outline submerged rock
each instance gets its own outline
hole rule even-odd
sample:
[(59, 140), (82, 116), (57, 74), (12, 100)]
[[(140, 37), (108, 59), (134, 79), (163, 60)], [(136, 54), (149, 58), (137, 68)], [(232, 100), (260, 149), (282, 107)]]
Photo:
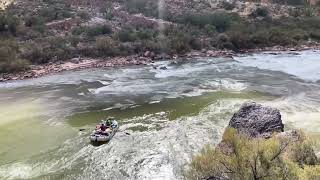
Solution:
[(273, 132), (284, 132), (284, 124), (282, 123), (280, 111), (277, 109), (269, 107), (254, 103), (244, 103), (238, 112), (234, 114), (232, 118), (229, 123), (229, 126), (238, 130), (239, 131), (248, 135), (251, 137), (263, 137), (267, 138), (271, 136)]

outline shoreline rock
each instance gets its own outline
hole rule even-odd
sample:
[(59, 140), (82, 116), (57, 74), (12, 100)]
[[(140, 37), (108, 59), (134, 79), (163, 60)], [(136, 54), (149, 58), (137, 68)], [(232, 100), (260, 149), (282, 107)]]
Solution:
[(155, 61), (165, 60), (171, 59), (175, 60), (179, 58), (185, 58), (187, 59), (205, 57), (218, 57), (233, 58), (233, 57), (243, 53), (248, 53), (274, 51), (292, 51), (293, 54), (295, 50), (296, 51), (309, 50), (320, 50), (320, 44), (312, 44), (314, 45), (307, 46), (307, 45), (291, 47), (286, 47), (276, 46), (267, 48), (255, 49), (251, 49), (243, 50), (237, 53), (231, 50), (209, 50), (203, 49), (199, 51), (192, 51), (188, 53), (179, 55), (175, 55), (161, 54), (157, 55), (153, 52), (147, 51), (141, 55), (134, 55), (122, 57), (116, 57), (104, 59), (80, 58), (74, 58), (64, 62), (58, 61), (58, 62), (39, 65), (30, 65), (30, 69), (25, 71), (14, 73), (6, 73), (0, 74), (0, 82), (5, 82), (13, 80), (20, 80), (36, 78), (51, 74), (67, 71), (75, 71), (84, 69), (95, 68), (119, 67), (135, 65), (147, 65), (152, 63)]
[(244, 133), (250, 137), (254, 138), (258, 137), (269, 138), (271, 137), (273, 133), (277, 133), (284, 132), (284, 125), (282, 122), (280, 111), (277, 109), (262, 105), (253, 102), (249, 103), (244, 103), (238, 112), (234, 114), (229, 123), (229, 127), (237, 129), (240, 133)]

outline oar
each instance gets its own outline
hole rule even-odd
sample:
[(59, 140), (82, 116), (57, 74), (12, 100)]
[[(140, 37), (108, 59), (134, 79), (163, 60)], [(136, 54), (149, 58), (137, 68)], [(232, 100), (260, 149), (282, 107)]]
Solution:
[[(81, 132), (88, 130), (90, 129), (88, 129), (82, 128), (78, 130)], [(123, 132), (127, 135), (132, 135), (130, 133), (123, 131), (119, 131), (122, 132)]]

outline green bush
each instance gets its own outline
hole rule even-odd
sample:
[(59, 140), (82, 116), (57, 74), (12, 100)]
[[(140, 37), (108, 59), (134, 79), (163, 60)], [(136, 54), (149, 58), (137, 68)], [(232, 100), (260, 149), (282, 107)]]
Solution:
[(217, 12), (219, 13), (205, 14), (188, 14), (184, 15), (177, 20), (179, 23), (188, 24), (201, 27), (202, 28), (206, 26), (207, 25), (211, 25), (215, 27), (218, 32), (223, 32), (227, 30), (230, 26), (232, 22), (233, 17), (230, 14), (222, 12)]
[(141, 39), (142, 40), (149, 40), (155, 37), (156, 36), (156, 32), (154, 30), (150, 29), (139, 29), (136, 33), (137, 38)]
[(298, 6), (305, 5), (306, 1), (304, 0), (273, 0), (272, 3), (276, 3), (284, 5)]
[(179, 53), (179, 54), (188, 52), (189, 50), (190, 52), (191, 46), (190, 48), (191, 37), (190, 35), (182, 32), (175, 32), (177, 33), (173, 36), (170, 36), (170, 40), (169, 45), (170, 48), (173, 53)]
[(235, 8), (235, 4), (231, 2), (226, 1), (222, 1), (222, 7), (227, 10), (233, 10)]
[(209, 35), (212, 35), (216, 33), (216, 27), (210, 24), (206, 24), (208, 25), (205, 25), (204, 30), (205, 28), (205, 32)]
[[(129, 0), (124, 3), (126, 3), (125, 6), (126, 10), (130, 13), (137, 14), (137, 13), (141, 13), (147, 16), (156, 17), (160, 16), (159, 15), (158, 6), (158, 1), (150, 0)], [(163, 11), (166, 11), (166, 8), (163, 8)], [(167, 14), (167, 12), (163, 12), (163, 14)]]
[(316, 31), (310, 33), (310, 37), (315, 40), (318, 40), (319, 42), (320, 38), (320, 32)]
[(76, 14), (83, 20), (89, 20), (90, 18), (90, 14), (86, 11), (81, 11)]
[(7, 73), (20, 71), (24, 70), (28, 68), (28, 61), (21, 59), (18, 56), (19, 48), (16, 42), (8, 40), (4, 40), (6, 41), (0, 41), (0, 73)]
[(0, 12), (0, 35), (3, 34), (17, 35), (16, 34), (19, 23), (19, 19), (14, 16), (10, 15)]
[(312, 17), (316, 15), (316, 13), (317, 13), (315, 8), (311, 6), (307, 6), (304, 8), (304, 12), (305, 16), (310, 17)]
[(24, 22), (25, 26), (30, 27), (37, 25), (44, 25), (44, 19), (38, 16), (29, 16), (25, 18)]
[(112, 32), (112, 28), (110, 26), (106, 25), (98, 25), (93, 27), (89, 27), (85, 30), (87, 35), (87, 36), (92, 37), (98, 36), (101, 35), (111, 34)]
[(40, 9), (38, 13), (39, 13), (39, 17), (40, 16), (47, 22), (53, 21), (55, 20), (59, 20), (72, 17), (71, 10), (71, 9), (65, 7), (61, 7), (53, 5), (46, 8)]
[(51, 38), (47, 38), (35, 43), (36, 42), (30, 43), (25, 45), (26, 49), (24, 53), (23, 52), (23, 57), (27, 59), (31, 62), (35, 64), (40, 64), (47, 63), (53, 61), (61, 61), (69, 59), (73, 57), (76, 50), (71, 47), (71, 43), (66, 39), (59, 37), (49, 37)]
[(305, 5), (306, 1), (304, 0), (288, 0), (285, 2), (289, 5)]
[(72, 34), (75, 35), (80, 35), (86, 32), (87, 28), (82, 26), (78, 26), (80, 27), (76, 27), (72, 29)]
[(135, 32), (134, 33), (133, 29), (129, 28), (124, 28), (120, 30), (117, 34), (117, 38), (122, 42), (134, 42), (137, 38)]
[(268, 34), (268, 36), (269, 42), (270, 42), (274, 45), (281, 45), (286, 46), (284, 45), (289, 45), (293, 42), (290, 38), (287, 33), (287, 31), (282, 28), (278, 27), (274, 27), (276, 28), (271, 28)]
[(265, 7), (259, 7), (253, 11), (250, 15), (252, 17), (268, 17), (269, 15), (269, 10)]
[[(287, 180), (298, 179), (303, 176), (320, 178), (319, 165), (312, 165), (304, 164), (306, 168), (302, 168), (296, 163), (296, 159), (291, 159), (290, 154), (297, 154), (302, 153), (303, 155), (302, 159), (307, 159), (311, 153), (314, 157), (314, 153), (309, 150), (313, 148), (308, 143), (304, 144), (305, 141), (295, 141), (292, 139), (284, 137), (273, 137), (269, 139), (252, 139), (244, 135), (240, 134), (234, 129), (227, 129), (224, 134), (222, 143), (219, 147), (215, 149), (210, 146), (205, 147), (200, 154), (194, 157), (187, 172), (187, 178), (196, 180), (201, 179), (231, 179), (235, 180), (252, 179), (256, 180), (287, 179)], [(294, 146), (304, 147), (297, 150)]]
[(107, 37), (99, 37), (101, 38), (97, 38), (96, 43), (96, 47), (99, 56), (113, 56), (119, 53), (116, 51), (118, 50), (118, 46), (116, 42), (114, 42), (111, 38)]
[(49, 55), (46, 51), (45, 53), (45, 48), (35, 43), (31, 43), (26, 45), (26, 49), (24, 53), (21, 55), (26, 59), (28, 59), (31, 63), (35, 64), (39, 64), (48, 63), (50, 59)]
[(105, 17), (104, 15), (105, 19), (110, 20), (112, 20), (114, 17), (114, 13), (113, 15), (112, 11), (106, 11), (105, 13)]

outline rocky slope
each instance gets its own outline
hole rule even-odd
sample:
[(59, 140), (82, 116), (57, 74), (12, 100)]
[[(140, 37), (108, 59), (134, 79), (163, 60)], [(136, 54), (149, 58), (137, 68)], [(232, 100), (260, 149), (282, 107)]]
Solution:
[[(304, 46), (318, 47), (320, 39), (319, 29), (320, 19), (315, 17), (320, 9), (316, 6), (311, 8), (299, 5), (290, 5), (277, 2), (266, 1), (260, 2), (213, 0), (132, 0), (124, 1), (116, 0), (110, 1), (92, 0), (59, 0), (49, 1), (15, 0), (13, 4), (0, 14), (0, 20), (4, 22), (0, 27), (0, 36), (7, 40), (2, 42), (0, 52), (1, 61), (0, 66), (0, 81), (37, 77), (45, 74), (67, 70), (95, 67), (106, 67), (100, 64), (116, 65), (143, 64), (151, 61), (163, 59), (175, 59), (179, 57), (209, 56), (214, 57), (221, 55), (225, 55), (229, 57), (237, 52), (242, 52), (250, 49), (259, 50), (269, 47), (281, 46), (285, 49), (299, 49)], [(76, 59), (81, 64), (81, 60), (85, 60), (85, 65), (73, 65), (66, 68), (62, 65)], [(25, 73), (15, 74), (17, 71), (32, 70)], [(94, 60), (88, 64), (86, 60)], [(135, 60), (142, 62), (136, 64)]]

